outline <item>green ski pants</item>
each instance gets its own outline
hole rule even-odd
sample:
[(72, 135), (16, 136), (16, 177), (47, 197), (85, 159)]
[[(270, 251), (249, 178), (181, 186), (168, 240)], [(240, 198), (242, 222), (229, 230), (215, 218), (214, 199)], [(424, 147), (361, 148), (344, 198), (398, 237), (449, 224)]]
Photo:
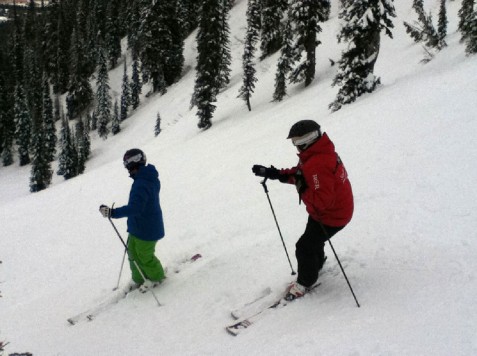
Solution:
[(133, 281), (138, 284), (142, 284), (144, 281), (134, 262), (135, 261), (146, 278), (154, 282), (160, 281), (166, 277), (160, 261), (155, 255), (155, 249), (157, 241), (145, 241), (140, 239), (133, 235), (129, 234), (128, 241), (128, 252), (129, 260)]

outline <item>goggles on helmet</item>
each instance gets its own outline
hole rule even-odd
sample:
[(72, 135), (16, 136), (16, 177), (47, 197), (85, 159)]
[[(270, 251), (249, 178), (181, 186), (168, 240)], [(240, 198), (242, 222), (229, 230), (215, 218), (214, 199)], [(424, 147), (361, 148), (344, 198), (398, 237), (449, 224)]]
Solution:
[(128, 169), (128, 170), (134, 166), (134, 163), (141, 163), (139, 162), (143, 161), (143, 155), (140, 153), (139, 153), (135, 155), (127, 158), (123, 161), (124, 167)]
[(297, 147), (301, 150), (305, 149), (315, 142), (318, 137), (320, 136), (318, 131), (316, 130), (299, 137), (293, 137), (291, 138), (293, 145)]

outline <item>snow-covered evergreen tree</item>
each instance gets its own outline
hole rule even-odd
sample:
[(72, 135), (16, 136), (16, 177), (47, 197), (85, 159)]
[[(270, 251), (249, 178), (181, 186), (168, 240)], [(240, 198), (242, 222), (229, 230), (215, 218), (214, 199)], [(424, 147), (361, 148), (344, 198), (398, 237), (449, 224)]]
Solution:
[(58, 168), (57, 174), (63, 176), (66, 180), (72, 178), (78, 174), (78, 156), (73, 137), (71, 130), (69, 126), (68, 120), (64, 117), (62, 120), (62, 127), (60, 133), (60, 150)]
[(40, 132), (35, 141), (35, 143), (33, 146), (33, 159), (31, 168), (30, 183), (30, 192), (37, 192), (46, 189), (51, 183), (52, 175), (51, 162), (48, 162), (43, 155), (43, 133)]
[(273, 101), (282, 101), (286, 93), (287, 83), (287, 79), (292, 70), (292, 65), (294, 53), (293, 46), (293, 36), (291, 24), (290, 19), (286, 23), (284, 32), (283, 43), (281, 50), (281, 54), (277, 66), (277, 70), (275, 78), (275, 88), (273, 96)]
[(118, 61), (121, 55), (121, 33), (119, 13), (119, 8), (120, 2), (116, 1), (108, 1), (107, 5), (105, 31), (106, 29), (105, 40), (105, 45), (107, 49), (107, 53), (109, 61), (111, 68), (116, 67)]
[(22, 85), (17, 85), (15, 91), (15, 103), (14, 107), (15, 127), (15, 135), (19, 158), (20, 167), (30, 163), (30, 155), (29, 153), (31, 145), (32, 125), (32, 118), (27, 103), (26, 95)]
[(43, 83), (43, 97), (42, 120), (42, 136), (44, 146), (42, 154), (44, 159), (48, 162), (53, 162), (55, 158), (56, 150), (56, 145), (57, 141), (55, 121), (53, 114), (53, 105), (50, 94), (50, 88), (49, 84), (48, 79), (45, 72)]
[(46, 151), (47, 142), (46, 144), (46, 132), (40, 127), (35, 128), (36, 133), (33, 146), (33, 158), (31, 170), (30, 181), (30, 192), (37, 192), (46, 189), (51, 183), (52, 175), (51, 162), (47, 159), (48, 154)]
[(424, 9), (423, 0), (413, 0), (413, 8), (418, 16), (418, 20), (411, 24), (407, 22), (403, 22), (408, 34), (413, 38), (416, 43), (423, 42), (426, 47), (427, 53), (432, 56), (431, 49), (441, 50), (446, 44), (444, 39), (446, 28), (445, 22), (446, 20), (446, 15), (445, 2), (439, 13), (439, 23), (440, 29), (443, 33), (442, 37), (433, 24), (432, 14), (427, 15)]
[(99, 57), (97, 83), (97, 87), (96, 96), (97, 104), (95, 114), (96, 112), (98, 123), (98, 133), (101, 138), (107, 139), (108, 135), (110, 131), (109, 125), (111, 121), (112, 100), (110, 94), (109, 77), (106, 56), (104, 50), (101, 50)]
[(78, 161), (77, 168), (78, 174), (83, 174), (86, 166), (86, 161), (88, 160), (90, 153), (90, 144), (89, 131), (87, 126), (82, 118), (80, 117), (76, 125), (75, 130), (76, 145), (77, 149)]
[(261, 23), (259, 24), (261, 32), (260, 38), (261, 40), (261, 59), (271, 55), (280, 49), (282, 45), (283, 35), (282, 20), (288, 8), (288, 2), (285, 0), (265, 0), (259, 2), (259, 11), (261, 11)]
[(340, 18), (344, 20), (344, 24), (338, 37), (339, 41), (346, 41), (349, 47), (342, 53), (342, 57), (339, 62), (339, 70), (333, 81), (333, 86), (340, 86), (336, 99), (329, 107), (333, 111), (339, 110), (343, 105), (351, 103), (364, 93), (371, 93), (381, 81), (374, 74), (374, 66), (378, 57), (380, 46), (380, 34), (383, 29), (387, 35), (392, 38), (391, 29), (394, 27), (391, 18), (396, 17), (393, 0), (362, 0), (347, 3), (346, 7), (340, 12)]
[(9, 57), (2, 58), (2, 55), (0, 54), (0, 74), (0, 156), (4, 167), (13, 164), (13, 143), (15, 130), (14, 111), (14, 97), (13, 93), (14, 85), (14, 77), (6, 73), (11, 73), (12, 68), (11, 63), (7, 63)]
[(218, 64), (219, 65), (218, 72), (218, 90), (225, 88), (229, 84), (230, 80), (231, 64), (232, 60), (230, 48), (230, 28), (228, 22), (229, 13), (233, 3), (233, 1), (229, 0), (220, 0), (219, 3), (219, 21), (217, 22), (219, 26), (219, 45), (221, 58)]
[(157, 137), (161, 132), (162, 131), (161, 126), (161, 117), (159, 111), (157, 114), (155, 126), (154, 133), (155, 137)]
[(244, 53), (242, 59), (242, 65), (244, 73), (243, 76), (243, 84), (239, 92), (239, 97), (243, 99), (246, 103), (249, 111), (251, 111), (251, 106), (250, 99), (255, 87), (255, 83), (257, 80), (256, 75), (255, 77), (256, 72), (254, 60), (255, 56), (256, 46), (259, 39), (260, 21), (260, 5), (258, 0), (248, 0), (247, 17), (247, 30), (245, 40)]
[(152, 80), (153, 92), (158, 92), (165, 93), (166, 87), (174, 83), (180, 76), (184, 62), (183, 51), (184, 42), (183, 35), (178, 27), (179, 23), (176, 13), (177, 9), (177, 0), (165, 1), (155, 1), (143, 0), (138, 40), (138, 48), (144, 75)]
[(442, 48), (446, 46), (445, 38), (447, 35), (447, 26), (448, 22), (447, 17), (446, 0), (441, 0), (440, 3), (440, 7), (438, 21), (438, 27), (437, 31), (439, 38), (439, 47)]
[(134, 51), (132, 51), (133, 55), (132, 69), (131, 86), (131, 106), (135, 109), (139, 106), (140, 102), (140, 95), (142, 91), (142, 84), (140, 76), (140, 72), (139, 63), (137, 56)]
[(196, 77), (194, 91), (191, 102), (192, 106), (197, 106), (197, 115), (199, 119), (198, 127), (205, 130), (211, 127), (212, 123), (211, 119), (216, 108), (214, 104), (219, 90), (223, 82), (218, 79), (220, 77), (224, 51), (222, 47), (223, 41), (222, 24), (224, 12), (220, 5), (221, 0), (204, 0), (202, 4), (198, 31), (197, 36), (197, 48), (198, 54), (197, 58)]
[(76, 29), (74, 29), (72, 34), (70, 55), (71, 61), (70, 73), (71, 73), (66, 100), (68, 118), (71, 120), (79, 115), (91, 104), (93, 97), (93, 91), (89, 79), (89, 74), (87, 70), (87, 61), (85, 55), (86, 49), (83, 42)]
[(468, 55), (472, 55), (477, 53), (477, 9), (476, 9), (473, 14), (473, 18), (470, 20), (469, 25), (469, 30), (468, 34), (466, 38), (466, 52)]
[(473, 19), (475, 19), (474, 6), (475, 0), (462, 0), (462, 3), (458, 13), (459, 18), (458, 29), (461, 33), (461, 42), (465, 41), (471, 32)]
[(131, 103), (131, 90), (128, 76), (127, 72), (126, 57), (124, 60), (124, 68), (122, 82), (122, 89), (120, 103), (120, 120), (123, 121), (128, 117), (128, 113), (129, 107)]
[[(318, 24), (328, 19), (330, 4), (329, 0), (299, 0), (291, 3), (290, 6), (289, 16), (294, 25), (295, 44), (294, 53), (294, 69), (290, 75), (290, 82), (295, 83), (304, 82), (306, 87), (312, 82), (315, 76), (316, 58), (316, 47), (321, 43), (317, 38), (317, 34), (322, 31), (321, 26)], [(305, 60), (301, 59), (303, 51), (305, 54)]]
[(111, 131), (113, 135), (115, 135), (121, 131), (120, 124), (121, 119), (120, 118), (119, 109), (119, 105), (117, 100), (116, 99), (114, 106), (112, 120), (112, 125)]

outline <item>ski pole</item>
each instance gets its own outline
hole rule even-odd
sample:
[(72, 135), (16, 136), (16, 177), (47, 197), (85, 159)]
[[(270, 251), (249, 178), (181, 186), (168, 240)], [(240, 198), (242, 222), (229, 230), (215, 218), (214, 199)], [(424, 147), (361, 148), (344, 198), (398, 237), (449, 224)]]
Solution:
[(280, 236), (286, 255), (292, 271), (291, 275), (295, 275), (296, 273), (293, 268), (292, 264), (290, 260), (288, 252), (279, 226), (274, 209), (269, 196), (268, 189), (267, 184), (266, 186), (266, 181), (268, 178), (266, 177), (261, 183), (267, 196), (268, 201), (271, 208), (274, 219)]
[(347, 276), (335, 250), (331, 242), (329, 235), (321, 222), (319, 222), (320, 226), (323, 231), (332, 250), (338, 263), (341, 270), (344, 276), (350, 290), (358, 307), (360, 307), (360, 305), (355, 294)]
[(117, 284), (115, 288), (112, 290), (117, 290), (119, 287), (120, 282), (121, 278), (124, 265), (125, 258), (126, 256), (127, 250), (125, 249), (123, 256), (120, 270)]
[[(111, 217), (107, 217), (110, 222), (117, 235), (122, 243), (126, 250), (128, 249), (127, 245), (121, 236), (118, 230), (112, 220)], [(133, 259), (132, 261), (139, 272), (144, 281), (148, 281), (143, 272), (139, 267), (136, 261)], [(159, 306), (161, 306), (161, 304), (158, 299), (152, 288), (149, 290), (153, 296)]]

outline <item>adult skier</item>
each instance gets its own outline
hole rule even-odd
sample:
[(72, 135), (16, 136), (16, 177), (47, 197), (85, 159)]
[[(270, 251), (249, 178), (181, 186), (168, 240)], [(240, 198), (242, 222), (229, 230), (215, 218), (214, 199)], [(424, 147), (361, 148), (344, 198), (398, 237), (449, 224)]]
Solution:
[[(123, 161), (125, 167), (134, 181), (131, 188), (127, 205), (113, 209), (105, 205), (100, 205), (100, 212), (104, 217), (117, 219), (127, 217), (127, 230), (129, 234), (128, 238), (127, 249), (132, 276), (131, 288), (140, 286), (143, 293), (160, 282), (166, 277), (160, 261), (155, 255), (156, 242), (164, 237), (164, 225), (159, 196), (160, 186), (159, 175), (155, 167), (150, 164), (146, 165), (146, 155), (139, 149), (134, 148), (129, 150), (124, 154)], [(143, 280), (142, 273), (147, 280)], [(141, 271), (136, 268), (136, 263)]]
[(326, 133), (322, 134), (320, 125), (312, 120), (297, 121), (291, 128), (288, 137), (297, 148), (299, 160), (298, 165), (292, 168), (279, 170), (272, 166), (268, 168), (261, 165), (254, 165), (252, 170), (255, 175), (271, 179), (277, 179), (281, 182), (295, 184), (299, 196), (300, 202), (303, 201), (309, 215), (304, 234), (297, 240), (295, 253), (298, 264), (298, 273), (297, 280), (286, 289), (285, 299), (290, 301), (303, 296), (317, 281), (319, 272), (325, 261), (324, 245), (326, 241), (346, 226), (352, 218), (354, 206), (352, 190), (347, 172), (331, 141)]

